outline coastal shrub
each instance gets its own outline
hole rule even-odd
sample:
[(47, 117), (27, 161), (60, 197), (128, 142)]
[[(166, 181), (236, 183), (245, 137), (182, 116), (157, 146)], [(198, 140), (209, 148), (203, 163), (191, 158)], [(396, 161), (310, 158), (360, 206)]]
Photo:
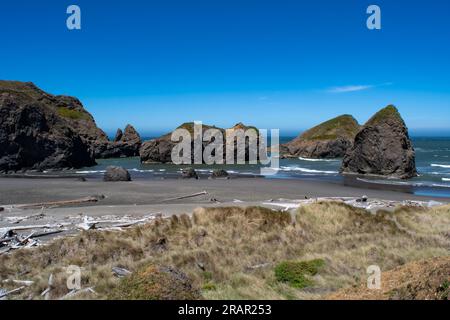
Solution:
[(109, 299), (118, 300), (195, 300), (200, 298), (200, 291), (194, 287), (190, 278), (180, 271), (170, 267), (161, 267), (151, 264), (129, 276), (122, 279), (116, 289), (111, 292)]
[(63, 117), (75, 120), (86, 119), (87, 117), (87, 115), (80, 111), (74, 109), (70, 109), (66, 107), (58, 107), (58, 114)]
[(445, 280), (438, 289), (439, 297), (440, 300), (450, 300), (450, 280)]
[(205, 291), (209, 291), (216, 290), (216, 288), (217, 288), (215, 284), (211, 282), (208, 282), (204, 284), (202, 289)]
[(301, 289), (313, 285), (313, 281), (309, 277), (316, 275), (324, 264), (324, 260), (320, 259), (313, 260), (296, 262), (298, 261), (285, 261), (278, 264), (275, 268), (275, 276), (278, 281), (287, 283), (293, 287)]

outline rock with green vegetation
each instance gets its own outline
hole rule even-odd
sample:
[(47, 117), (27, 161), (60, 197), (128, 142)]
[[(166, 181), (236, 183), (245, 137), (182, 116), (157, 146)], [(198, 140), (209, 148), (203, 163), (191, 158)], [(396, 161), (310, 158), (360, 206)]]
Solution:
[[(95, 161), (94, 156), (89, 144), (81, 133), (78, 122), (82, 123), (90, 121), (91, 117), (82, 107), (80, 102), (75, 98), (51, 95), (41, 90), (32, 83), (28, 82), (8, 81), (0, 81), (0, 171), (7, 172), (12, 172), (28, 170), (38, 170), (72, 168), (77, 168), (94, 165)], [(83, 128), (87, 132), (90, 128)]]
[(280, 153), (282, 157), (298, 157), (322, 159), (323, 158), (339, 158), (344, 156), (346, 152), (352, 145), (355, 136), (360, 128), (358, 123), (351, 115), (342, 115), (316, 126), (308, 130), (292, 141), (280, 147)]
[(80, 137), (94, 155), (94, 158), (105, 158), (138, 156), (141, 143), (141, 139), (138, 133), (131, 125), (127, 125), (119, 141), (109, 141), (108, 137), (105, 132), (98, 127), (92, 115), (85, 109), (80, 101), (73, 97), (61, 95), (57, 96), (46, 93), (33, 84), (15, 81), (0, 81), (0, 94), (4, 95), (7, 94), (16, 101), (31, 104), (36, 108), (37, 102), (41, 105), (46, 107), (47, 113), (51, 112), (60, 119), (65, 121), (67, 126)]
[(197, 300), (201, 298), (200, 292), (193, 284), (190, 278), (182, 272), (172, 267), (162, 267), (154, 265), (149, 265), (139, 271), (134, 273), (127, 277), (121, 279), (120, 284), (110, 294), (109, 299), (116, 300)]
[(415, 152), (405, 123), (400, 114), (395, 106), (390, 105), (375, 114), (363, 127), (356, 136), (353, 146), (347, 152), (343, 160), (341, 172), (346, 173), (366, 175), (378, 175), (391, 177), (405, 179), (417, 176), (417, 172), (415, 162)]
[[(143, 143), (140, 149), (140, 154), (141, 162), (146, 164), (161, 163), (168, 163), (172, 162), (172, 150), (176, 145), (178, 143), (171, 140), (172, 133), (169, 133), (158, 138)], [(242, 130), (244, 131), (254, 129), (256, 136), (256, 146), (259, 146), (259, 142), (258, 131), (255, 127), (247, 126), (241, 123), (239, 123), (227, 130), (213, 126), (203, 124), (202, 127), (203, 136), (206, 130), (213, 129), (219, 130), (223, 137), (224, 149), (223, 159), (226, 160), (226, 132), (232, 132), (238, 130)], [(250, 159), (249, 139), (245, 139), (245, 147), (244, 151), (238, 150), (236, 140), (235, 140), (233, 153), (235, 161), (240, 157), (246, 161)], [(187, 130), (191, 137), (191, 163), (194, 163), (194, 154), (195, 148), (193, 135), (194, 135), (194, 122), (189, 122), (181, 125), (177, 128)], [(201, 147), (203, 152), (206, 146), (212, 142), (206, 141), (202, 141)], [(257, 147), (254, 151), (257, 153)], [(245, 155), (240, 153), (245, 152)]]
[[(140, 154), (141, 162), (149, 164), (156, 163), (172, 163), (172, 149), (176, 146), (176, 142), (171, 140), (172, 132), (160, 137), (143, 143), (140, 149)], [(184, 123), (177, 128), (186, 130), (190, 135), (192, 139), (191, 148), (192, 151), (194, 150), (193, 133), (194, 135), (194, 125), (193, 121), (188, 123)], [(203, 124), (202, 127), (203, 134), (206, 130), (215, 128), (221, 130), (221, 129), (210, 126)], [(194, 157), (192, 152), (191, 157), (193, 163)], [(207, 143), (203, 141), (203, 149)]]
[(276, 280), (282, 282), (286, 283), (295, 288), (301, 289), (307, 287), (312, 286), (314, 283), (311, 277), (316, 275), (324, 265), (324, 260), (320, 259), (314, 259), (316, 260), (304, 261), (285, 261), (280, 263), (276, 266), (274, 271)]

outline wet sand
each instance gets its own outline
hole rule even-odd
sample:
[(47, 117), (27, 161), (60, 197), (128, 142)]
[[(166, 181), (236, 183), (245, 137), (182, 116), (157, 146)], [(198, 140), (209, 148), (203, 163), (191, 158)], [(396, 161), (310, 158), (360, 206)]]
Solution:
[[(97, 195), (102, 195), (106, 197), (95, 205), (110, 206), (156, 205), (181, 204), (207, 204), (213, 198), (222, 203), (230, 203), (237, 199), (244, 202), (253, 202), (266, 201), (270, 199), (299, 199), (321, 197), (359, 197), (365, 195), (371, 198), (390, 200), (419, 200), (423, 201), (434, 200), (441, 202), (450, 202), (450, 198), (437, 198), (414, 195), (406, 192), (377, 189), (371, 189), (363, 185), (353, 186), (330, 182), (301, 180), (290, 180), (255, 178), (244, 178), (224, 180), (219, 179), (215, 180), (208, 179), (192, 180), (175, 179), (134, 181), (130, 182), (105, 182), (95, 179), (84, 181), (80, 181), (76, 179), (32, 179), (0, 178), (0, 206), (29, 203), (68, 200)], [(164, 201), (168, 199), (196, 193), (206, 191), (210, 195), (178, 200)]]

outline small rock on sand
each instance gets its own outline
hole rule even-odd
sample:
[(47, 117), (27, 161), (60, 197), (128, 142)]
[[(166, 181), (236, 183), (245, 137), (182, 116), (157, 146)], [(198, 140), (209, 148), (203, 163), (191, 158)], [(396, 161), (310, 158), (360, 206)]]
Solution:
[(222, 169), (218, 169), (213, 171), (211, 177), (214, 178), (228, 178), (229, 176), (228, 172)]
[(104, 181), (114, 181), (112, 182), (121, 181), (131, 181), (131, 179), (130, 175), (128, 171), (122, 167), (114, 166), (108, 166), (105, 173), (104, 177)]
[(192, 168), (187, 168), (182, 171), (182, 178), (185, 179), (198, 179), (198, 176), (196, 171)]

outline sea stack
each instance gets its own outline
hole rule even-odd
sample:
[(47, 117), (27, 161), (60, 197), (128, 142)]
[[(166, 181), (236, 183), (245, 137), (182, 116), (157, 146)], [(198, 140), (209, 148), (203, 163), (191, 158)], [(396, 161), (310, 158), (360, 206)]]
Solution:
[(117, 129), (116, 134), (113, 141), (104, 141), (96, 145), (95, 150), (95, 154), (97, 158), (111, 158), (130, 157), (139, 156), (139, 152), (142, 142), (140, 136), (132, 125), (128, 124), (124, 131)]
[[(158, 138), (142, 143), (140, 150), (140, 154), (141, 162), (146, 164), (163, 163), (171, 163), (172, 150), (176, 145), (177, 143), (171, 140), (172, 133), (169, 133)], [(250, 153), (249, 144), (249, 139), (245, 139), (245, 150), (237, 150), (237, 144), (235, 139), (234, 144), (234, 160), (238, 159), (240, 156), (248, 162)], [(252, 126), (247, 126), (241, 123), (239, 123), (228, 129), (231, 133), (237, 130), (254, 130), (257, 137), (256, 143), (259, 145), (260, 141), (258, 135), (258, 129)], [(227, 130), (213, 126), (203, 124), (202, 127), (203, 135), (207, 129), (217, 129), (222, 133), (225, 146), (223, 150), (224, 154), (223, 155), (224, 161), (226, 158), (226, 134)], [(186, 129), (193, 139), (194, 129), (194, 122), (189, 122), (181, 125), (176, 129)], [(194, 156), (195, 144), (192, 138), (191, 147), (191, 158), (193, 164), (194, 162)], [(211, 142), (203, 141), (201, 146), (203, 151)], [(241, 153), (245, 151), (245, 155)]]
[(357, 134), (353, 145), (347, 152), (343, 160), (341, 171), (343, 173), (386, 176), (404, 179), (411, 178), (418, 175), (415, 164), (415, 153), (404, 121), (395, 106), (390, 105), (375, 114), (362, 128)]
[[(83, 108), (77, 99), (64, 96), (53, 96), (37, 88), (32, 82), (0, 81), (0, 171), (7, 172), (13, 171), (76, 168), (95, 165), (95, 160), (93, 152), (89, 144), (77, 129), (76, 121), (90, 121), (91, 117)], [(84, 128), (85, 132), (92, 128)]]
[(281, 146), (280, 150), (282, 157), (299, 157), (320, 159), (325, 158), (342, 158), (348, 149), (352, 146), (355, 136), (360, 128), (358, 122), (350, 115), (341, 115), (318, 125), (308, 130), (295, 139), (288, 143)]

